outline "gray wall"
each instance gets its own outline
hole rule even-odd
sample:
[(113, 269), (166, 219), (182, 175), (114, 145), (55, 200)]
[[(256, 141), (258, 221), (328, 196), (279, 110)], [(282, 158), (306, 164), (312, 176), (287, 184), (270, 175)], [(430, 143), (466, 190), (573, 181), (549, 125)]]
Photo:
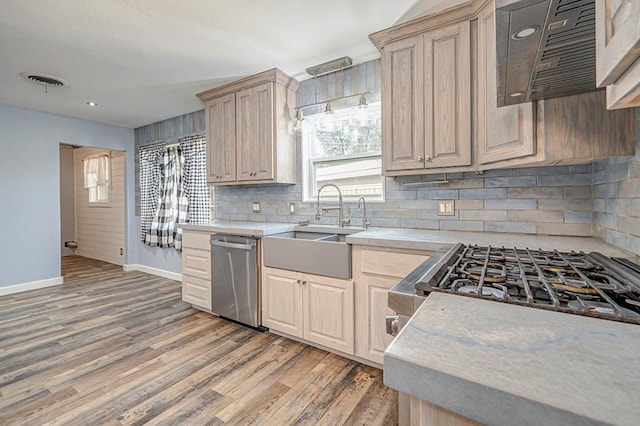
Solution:
[[(59, 277), (61, 273), (60, 260), (61, 256), (60, 241), (60, 174), (59, 143), (107, 148), (127, 151), (127, 170), (133, 170), (134, 161), (133, 150), (133, 131), (130, 129), (0, 104), (0, 147), (2, 151), (0, 158), (0, 197), (3, 207), (0, 211), (0, 223), (4, 224), (2, 251), (0, 258), (0, 287)], [(131, 229), (134, 217), (133, 191), (128, 191), (127, 196), (127, 232)], [(127, 175), (127, 188), (134, 188), (133, 172)]]
[(593, 177), (594, 217), (595, 221), (594, 234), (605, 241), (636, 254), (640, 255), (640, 107), (636, 111), (636, 156), (613, 158), (595, 163), (593, 167)]
[(60, 223), (61, 245), (61, 252), (62, 256), (73, 255), (75, 250), (69, 248), (64, 246), (65, 241), (75, 241), (75, 220), (74, 197), (74, 156), (72, 147), (65, 145), (60, 145)]

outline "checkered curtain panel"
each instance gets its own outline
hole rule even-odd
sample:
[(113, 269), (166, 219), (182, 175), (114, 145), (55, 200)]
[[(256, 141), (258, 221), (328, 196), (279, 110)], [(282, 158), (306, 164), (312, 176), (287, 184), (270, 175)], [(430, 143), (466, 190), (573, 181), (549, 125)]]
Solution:
[(141, 241), (145, 243), (145, 238), (150, 228), (157, 209), (160, 196), (160, 163), (165, 147), (165, 143), (160, 143), (141, 147), (138, 152), (139, 156), (140, 205), (141, 227), (140, 232)]
[(165, 247), (174, 247), (180, 251), (182, 238), (181, 231), (175, 224), (187, 222), (188, 202), (182, 176), (184, 168), (184, 157), (179, 146), (166, 148), (162, 156), (160, 164), (160, 196), (156, 212), (145, 238), (145, 244), (152, 246)]
[(210, 199), (206, 171), (206, 141), (204, 136), (194, 136), (180, 139), (180, 146), (185, 159), (183, 173), (182, 177), (184, 182), (185, 194), (188, 200), (188, 222), (198, 224), (207, 224), (210, 219), (209, 209)]

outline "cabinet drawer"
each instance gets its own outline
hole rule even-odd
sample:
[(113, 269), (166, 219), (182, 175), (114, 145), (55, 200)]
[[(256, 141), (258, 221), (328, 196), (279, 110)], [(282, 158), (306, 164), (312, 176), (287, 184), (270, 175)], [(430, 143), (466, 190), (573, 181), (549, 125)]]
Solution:
[(429, 254), (426, 251), (424, 255), (374, 250), (365, 250), (361, 251), (361, 269), (362, 273), (380, 275), (392, 277), (402, 278), (408, 274), (428, 258)]
[(207, 309), (211, 309), (211, 285), (210, 280), (206, 280), (186, 275), (183, 274), (182, 289), (182, 299), (186, 302)]
[(210, 239), (211, 233), (207, 232), (187, 231), (183, 231), (183, 239), (182, 243), (184, 248), (192, 248), (210, 251)]
[(183, 274), (192, 276), (208, 280), (210, 279), (210, 252), (208, 251), (191, 249), (185, 249), (182, 255)]

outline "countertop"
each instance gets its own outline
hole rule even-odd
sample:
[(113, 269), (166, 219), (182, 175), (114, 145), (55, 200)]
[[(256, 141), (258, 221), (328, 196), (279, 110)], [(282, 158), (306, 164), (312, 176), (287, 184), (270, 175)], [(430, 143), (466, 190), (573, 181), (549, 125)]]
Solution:
[(296, 228), (297, 224), (287, 223), (261, 222), (237, 221), (211, 221), (210, 223), (197, 225), (195, 224), (181, 224), (178, 226), (185, 230), (190, 230), (230, 234), (244, 236), (248, 236), (261, 237), (280, 233), (289, 232)]
[(455, 243), (473, 244), (496, 247), (511, 247), (566, 251), (576, 250), (588, 253), (594, 251), (599, 252), (607, 256), (624, 257), (632, 257), (630, 254), (592, 237), (554, 236), (504, 233), (478, 232), (449, 231), (410, 229), (377, 228), (362, 231), (348, 236), (346, 242), (355, 245), (367, 245), (397, 248), (428, 250), (434, 251), (451, 248)]
[(384, 384), (483, 423), (495, 425), (577, 425), (598, 424), (637, 425), (640, 412), (640, 326), (442, 293), (431, 293), (385, 352)]

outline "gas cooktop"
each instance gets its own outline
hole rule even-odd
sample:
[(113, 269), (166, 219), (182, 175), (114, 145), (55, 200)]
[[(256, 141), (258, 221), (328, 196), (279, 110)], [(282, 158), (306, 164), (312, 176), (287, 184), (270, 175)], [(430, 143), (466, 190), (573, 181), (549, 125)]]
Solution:
[(426, 295), (432, 291), (445, 292), (559, 311), (640, 324), (640, 274), (630, 268), (599, 253), (565, 252), (511, 248), (497, 248), (458, 244), (447, 253), (439, 263), (440, 267), (433, 268), (417, 281), (415, 285), (417, 295)]

